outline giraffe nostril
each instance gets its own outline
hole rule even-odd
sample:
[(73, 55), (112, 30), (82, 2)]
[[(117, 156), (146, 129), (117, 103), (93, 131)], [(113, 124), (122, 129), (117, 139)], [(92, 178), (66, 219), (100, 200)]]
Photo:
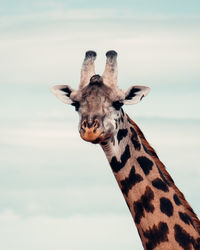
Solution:
[(82, 129), (83, 127), (86, 128), (87, 126), (87, 122), (84, 120), (82, 123)]
[(81, 127), (83, 130), (87, 129), (85, 128), (92, 129), (93, 132), (97, 132), (96, 131), (100, 126), (100, 124), (98, 120), (96, 118), (93, 122), (89, 122), (86, 120), (83, 121)]
[(96, 118), (93, 124), (94, 128), (97, 129), (100, 125), (99, 126), (99, 122)]

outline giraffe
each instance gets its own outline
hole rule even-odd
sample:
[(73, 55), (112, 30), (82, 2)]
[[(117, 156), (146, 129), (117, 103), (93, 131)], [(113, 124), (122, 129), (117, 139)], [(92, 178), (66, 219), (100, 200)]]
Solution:
[(105, 153), (114, 175), (121, 190), (134, 221), (143, 245), (144, 249), (149, 250), (153, 249), (166, 250), (178, 249), (185, 250), (200, 249), (200, 222), (193, 210), (185, 199), (185, 197), (177, 187), (153, 148), (150, 146), (142, 132), (135, 122), (130, 119), (128, 115), (124, 112), (122, 106), (126, 104), (136, 104), (149, 93), (150, 88), (145, 86), (131, 86), (128, 90), (124, 91), (117, 87), (117, 53), (109, 50), (106, 54), (106, 65), (102, 76), (95, 74), (94, 62), (97, 54), (93, 51), (87, 51), (82, 65), (80, 82), (78, 90), (74, 90), (69, 85), (56, 85), (51, 88), (52, 92), (62, 101), (67, 104), (74, 106), (80, 117), (79, 128), (79, 132), (82, 139), (91, 143), (100, 145)]

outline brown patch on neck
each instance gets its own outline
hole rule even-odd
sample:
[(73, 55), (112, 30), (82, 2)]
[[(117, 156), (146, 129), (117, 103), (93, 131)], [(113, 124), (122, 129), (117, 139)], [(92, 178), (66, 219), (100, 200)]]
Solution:
[(191, 217), (193, 221), (194, 226), (197, 232), (200, 234), (200, 222), (197, 216), (189, 204), (186, 200), (182, 192), (178, 189), (170, 175), (167, 171), (164, 165), (160, 160), (155, 151), (150, 145), (146, 139), (144, 135), (140, 129), (135, 122), (131, 120), (127, 114), (126, 113), (129, 123), (131, 123), (134, 127), (134, 128), (136, 131), (142, 142), (142, 143), (151, 156), (155, 162), (158, 168), (161, 172), (164, 177), (164, 179), (165, 177), (168, 183), (169, 181), (170, 186), (172, 186), (181, 202), (181, 204), (185, 207), (187, 212)]

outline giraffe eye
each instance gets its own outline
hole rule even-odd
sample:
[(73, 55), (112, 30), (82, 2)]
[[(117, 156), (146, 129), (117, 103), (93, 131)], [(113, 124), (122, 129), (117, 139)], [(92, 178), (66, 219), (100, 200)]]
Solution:
[(123, 106), (123, 102), (117, 101), (116, 101), (112, 103), (112, 106), (117, 110), (121, 110), (119, 109)]
[(78, 111), (80, 106), (80, 103), (77, 101), (72, 101), (74, 102), (70, 105), (74, 106), (76, 111)]

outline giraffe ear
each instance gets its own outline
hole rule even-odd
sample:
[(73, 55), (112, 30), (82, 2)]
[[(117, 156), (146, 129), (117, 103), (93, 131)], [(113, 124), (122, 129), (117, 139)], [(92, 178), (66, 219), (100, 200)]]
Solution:
[(56, 85), (52, 87), (51, 86), (51, 90), (55, 96), (63, 102), (67, 104), (72, 104), (73, 102), (70, 97), (71, 93), (74, 91), (70, 86), (66, 85)]
[(134, 86), (130, 87), (126, 92), (125, 90), (125, 98), (123, 102), (125, 104), (135, 104), (141, 101), (141, 99), (147, 95), (149, 93), (150, 89), (149, 87), (143, 86)]

